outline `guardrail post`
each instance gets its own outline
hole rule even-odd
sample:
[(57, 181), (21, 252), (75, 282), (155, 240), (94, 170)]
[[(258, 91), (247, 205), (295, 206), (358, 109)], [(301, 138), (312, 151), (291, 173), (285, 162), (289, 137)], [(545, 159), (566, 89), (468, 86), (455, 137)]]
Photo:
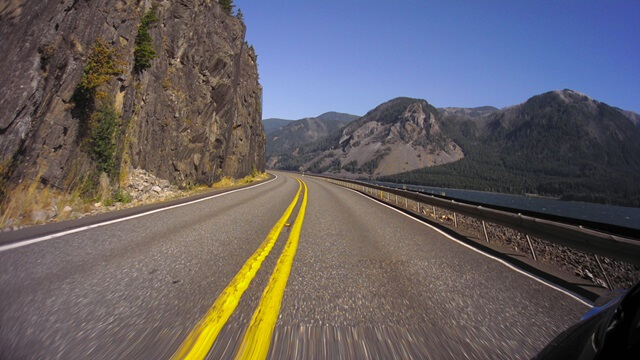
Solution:
[(408, 198), (405, 198), (405, 208), (408, 209)]
[(526, 239), (530, 248), (531, 253), (534, 260), (537, 261), (537, 257), (533, 248), (532, 243), (530, 239), (529, 235), (525, 235), (526, 237)]
[(398, 196), (396, 193), (395, 198), (395, 204), (398, 205)]
[(598, 255), (594, 255), (597, 262), (599, 266), (601, 271), (603, 274), (605, 278), (606, 284), (609, 290), (613, 290), (613, 288), (609, 278), (602, 265), (599, 259)]
[(419, 205), (422, 205), (418, 202), (417, 204), (417, 208), (418, 214), (421, 214), (421, 206)]
[(434, 219), (438, 220), (437, 219), (436, 210), (435, 206), (432, 206), (433, 214)]
[(485, 221), (482, 221), (482, 224), (483, 228), (486, 241), (489, 242), (488, 235), (487, 233)]
[(454, 215), (454, 225), (455, 227), (459, 226), (457, 224), (457, 216), (455, 212), (453, 213)]

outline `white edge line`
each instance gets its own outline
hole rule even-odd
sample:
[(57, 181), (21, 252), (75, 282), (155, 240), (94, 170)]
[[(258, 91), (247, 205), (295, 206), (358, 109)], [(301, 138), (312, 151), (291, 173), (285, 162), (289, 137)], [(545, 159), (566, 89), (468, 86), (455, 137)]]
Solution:
[(44, 241), (83, 231), (128, 220), (168, 210), (212, 199), (218, 197), (253, 188), (264, 185), (276, 180), (279, 177), (274, 173), (274, 178), (265, 182), (242, 188), (233, 190), (199, 199), (183, 203), (149, 211), (138, 214), (86, 226), (77, 228), (32, 239), (20, 241), (18, 242), (0, 246), (0, 252), (1, 252), (17, 248)]
[(444, 232), (430, 224), (407, 214), (380, 201), (353, 189), (343, 187), (343, 188), (351, 191), (391, 209), (405, 216), (438, 232), (451, 240), (476, 252), (492, 259), (515, 271), (533, 279), (534, 280), (569, 296), (581, 303), (593, 309), (593, 304), (584, 299), (580, 296), (572, 292), (535, 275), (518, 268), (511, 264), (499, 258), (484, 252), (457, 239)]

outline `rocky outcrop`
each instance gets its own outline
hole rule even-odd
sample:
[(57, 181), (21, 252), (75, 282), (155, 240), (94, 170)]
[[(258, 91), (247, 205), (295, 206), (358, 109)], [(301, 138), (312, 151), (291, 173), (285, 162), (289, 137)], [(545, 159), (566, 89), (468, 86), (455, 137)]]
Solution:
[(99, 173), (101, 158), (95, 154), (96, 142), (90, 139), (100, 120), (95, 114), (99, 102), (94, 99), (82, 109), (78, 103), (79, 84), (89, 70), (87, 64), (100, 40), (115, 54), (116, 74), (104, 78), (98, 89), (102, 104), (115, 111), (115, 125), (106, 140), (113, 142), (110, 175), (112, 183), (126, 186), (132, 169), (139, 168), (177, 185), (214, 182), (224, 176), (241, 177), (264, 167), (265, 137), (261, 120), (261, 87), (258, 82), (256, 55), (244, 40), (245, 26), (241, 20), (227, 14), (214, 0), (156, 1), (153, 10), (158, 18), (148, 29), (155, 55), (148, 68), (134, 69), (136, 39), (143, 16), (152, 10), (152, 0), (61, 1), (0, 0), (0, 72), (3, 77), (0, 87), (0, 165), (5, 188), (24, 180), (38, 180), (44, 184), (67, 191), (84, 183), (89, 174)]

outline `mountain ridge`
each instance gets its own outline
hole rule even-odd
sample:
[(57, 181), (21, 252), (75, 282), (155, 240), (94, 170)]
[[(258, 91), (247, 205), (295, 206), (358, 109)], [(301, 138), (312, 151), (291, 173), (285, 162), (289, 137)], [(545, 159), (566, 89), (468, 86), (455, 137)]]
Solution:
[(288, 122), (284, 125), (267, 134), (266, 142), (267, 164), (272, 162), (271, 154), (275, 154), (292, 151), (297, 147), (307, 143), (319, 140), (344, 127), (348, 122), (358, 118), (358, 116), (344, 113), (332, 112), (328, 112), (322, 114), (317, 117), (310, 117)]
[(451, 128), (455, 138), (469, 156), (455, 163), (433, 168), (388, 176), (383, 180), (447, 187), (515, 193), (531, 193), (561, 197), (568, 200), (579, 200), (640, 206), (640, 192), (635, 184), (640, 183), (640, 131), (618, 110), (578, 92), (566, 89), (552, 91), (534, 96), (523, 103), (502, 109), (492, 114), (481, 125), (468, 118), (451, 118)]
[[(287, 152), (269, 154), (268, 167), (336, 174), (348, 177), (377, 177), (388, 181), (416, 183), (425, 185), (516, 193), (530, 193), (563, 197), (568, 199), (636, 205), (640, 204), (640, 194), (634, 182), (640, 183), (640, 130), (634, 122), (633, 113), (614, 108), (577, 91), (566, 89), (551, 91), (533, 96), (522, 103), (500, 109), (494, 107), (460, 108), (454, 107), (435, 109), (425, 100), (399, 97), (381, 104), (341, 129), (311, 143), (301, 144)], [(411, 113), (411, 104), (420, 104), (423, 114), (412, 119), (423, 121), (413, 132), (406, 132), (405, 124), (417, 125), (420, 121), (408, 121), (400, 115)], [(428, 164), (416, 161), (416, 148), (432, 157), (441, 150), (446, 154), (441, 162), (433, 161)], [(394, 152), (387, 146), (389, 135), (401, 141), (406, 151), (397, 156), (389, 156)], [(351, 152), (367, 143), (367, 151)], [(402, 167), (415, 166), (405, 172)], [(430, 133), (433, 124), (436, 135)]]

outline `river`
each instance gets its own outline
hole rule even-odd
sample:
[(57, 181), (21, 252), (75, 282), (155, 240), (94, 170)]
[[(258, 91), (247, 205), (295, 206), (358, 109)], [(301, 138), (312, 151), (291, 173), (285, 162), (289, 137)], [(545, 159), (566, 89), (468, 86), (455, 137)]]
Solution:
[(444, 196), (462, 201), (470, 201), (474, 202), (548, 214), (615, 225), (640, 230), (640, 208), (618, 206), (572, 201), (567, 201), (545, 198), (467, 190), (451, 189), (432, 187), (371, 181), (374, 183), (385, 186), (399, 188)]

